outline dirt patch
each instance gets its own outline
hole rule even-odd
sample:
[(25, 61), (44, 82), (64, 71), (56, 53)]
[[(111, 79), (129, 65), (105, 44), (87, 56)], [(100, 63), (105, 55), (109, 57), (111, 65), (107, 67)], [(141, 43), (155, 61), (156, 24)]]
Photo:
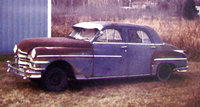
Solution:
[(7, 67), (5, 62), (0, 62), (0, 106), (40, 106), (44, 107), (51, 106), (57, 106), (61, 107), (72, 106), (85, 106), (89, 107), (98, 106), (104, 106), (108, 107), (113, 106), (124, 106), (126, 107), (143, 106), (153, 107), (158, 106), (200, 106), (200, 70), (200, 62), (189, 62), (189, 72), (185, 73), (175, 73), (170, 81), (166, 82), (159, 82), (150, 77), (133, 78), (113, 79), (96, 80), (82, 81), (78, 81), (73, 84), (71, 88), (63, 92), (58, 93), (50, 92), (43, 91), (38, 85), (32, 83), (28, 80), (24, 80), (20, 77), (18, 77), (6, 72)]

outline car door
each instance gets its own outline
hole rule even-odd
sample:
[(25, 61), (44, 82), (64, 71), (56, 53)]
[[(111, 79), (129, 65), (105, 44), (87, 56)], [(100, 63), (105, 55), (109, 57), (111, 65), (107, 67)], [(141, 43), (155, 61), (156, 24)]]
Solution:
[(118, 29), (111, 28), (103, 30), (103, 35), (100, 36), (97, 40), (93, 42), (94, 60), (94, 70), (93, 75), (94, 77), (109, 76), (117, 76), (121, 75), (126, 74), (126, 67), (127, 63), (125, 59), (126, 55), (127, 44), (124, 41), (123, 35), (123, 31), (122, 29)]
[(151, 72), (151, 62), (152, 56), (156, 48), (156, 46), (153, 42), (150, 34), (147, 30), (143, 29), (136, 29), (132, 28), (134, 29), (128, 29), (127, 33), (128, 37), (128, 47), (127, 52), (128, 60), (128, 69), (129, 75), (149, 75)]

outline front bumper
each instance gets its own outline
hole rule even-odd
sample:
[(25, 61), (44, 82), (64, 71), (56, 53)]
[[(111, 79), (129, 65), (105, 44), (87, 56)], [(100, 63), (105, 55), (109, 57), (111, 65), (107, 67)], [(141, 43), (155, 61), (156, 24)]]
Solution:
[(187, 72), (188, 68), (190, 67), (187, 66), (185, 67), (179, 67), (174, 69), (175, 72)]
[(41, 72), (36, 72), (29, 69), (26, 69), (18, 68), (16, 64), (13, 64), (9, 61), (7, 61), (7, 65), (8, 67), (7, 72), (10, 72), (16, 75), (23, 77), (23, 79), (32, 78), (41, 78)]

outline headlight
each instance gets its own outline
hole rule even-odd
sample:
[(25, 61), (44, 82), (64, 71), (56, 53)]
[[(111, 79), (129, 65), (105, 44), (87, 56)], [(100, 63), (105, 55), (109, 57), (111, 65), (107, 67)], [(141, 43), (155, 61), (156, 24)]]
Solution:
[(36, 57), (36, 50), (34, 48), (31, 52), (31, 57), (34, 58)]
[(13, 52), (16, 53), (18, 48), (16, 44), (13, 49)]

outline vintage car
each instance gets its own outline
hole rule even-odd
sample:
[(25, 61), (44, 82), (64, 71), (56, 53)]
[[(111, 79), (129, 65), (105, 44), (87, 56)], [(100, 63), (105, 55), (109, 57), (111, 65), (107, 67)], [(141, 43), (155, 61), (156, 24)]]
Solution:
[(118, 23), (110, 22), (83, 22), (74, 25), (73, 27), (74, 31), (66, 38), (57, 37), (53, 38), (38, 38), (26, 39), (22, 41), (14, 47), (15, 58), (15, 62), (11, 63), (10, 61), (7, 61), (8, 65), (8, 69), (7, 71), (23, 77), (25, 79), (29, 78), (33, 81), (41, 82), (45, 88), (50, 91), (62, 91), (66, 89), (70, 80), (76, 80), (98, 79), (107, 78), (128, 77), (143, 76), (155, 76), (158, 80), (163, 81), (168, 81), (173, 72), (186, 72), (188, 68), (186, 55), (183, 50), (178, 49), (174, 46), (164, 43), (156, 32), (152, 28), (145, 26), (133, 24)]

